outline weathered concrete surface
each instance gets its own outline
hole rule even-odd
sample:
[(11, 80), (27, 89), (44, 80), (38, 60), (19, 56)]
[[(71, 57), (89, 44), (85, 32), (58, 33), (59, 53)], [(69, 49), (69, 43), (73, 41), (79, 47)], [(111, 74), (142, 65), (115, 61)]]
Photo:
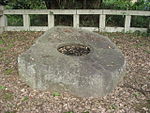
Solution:
[[(116, 86), (119, 81), (123, 78), (125, 66), (125, 61), (124, 57), (121, 52), (108, 38), (92, 32), (84, 30), (77, 29), (70, 27), (55, 27), (45, 32), (45, 34), (38, 38), (36, 42), (30, 49), (23, 53), (18, 57), (18, 63), (19, 73), (22, 79), (29, 85), (33, 88), (40, 90), (48, 90), (62, 92), (66, 91), (77, 96), (82, 97), (101, 97), (112, 91)], [(71, 56), (65, 55), (57, 51), (57, 48), (66, 44), (81, 44), (90, 47), (91, 51), (89, 54), (81, 56)]]

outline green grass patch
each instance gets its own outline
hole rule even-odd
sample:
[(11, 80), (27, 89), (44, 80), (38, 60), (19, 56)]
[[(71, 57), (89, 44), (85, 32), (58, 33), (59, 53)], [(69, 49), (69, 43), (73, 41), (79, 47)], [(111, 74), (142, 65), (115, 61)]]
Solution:
[[(69, 111), (67, 112), (63, 112), (66, 113), (75, 113), (73, 111)], [(87, 111), (83, 112), (80, 113), (90, 113)]]
[(8, 50), (9, 49), (15, 46), (13, 43), (9, 43), (7, 46)]
[(6, 51), (7, 49), (8, 48), (2, 47), (0, 47), (0, 52)]
[(110, 109), (115, 109), (113, 110), (117, 109), (117, 106), (114, 104), (112, 104), (110, 107)]
[(0, 40), (0, 45), (5, 43), (1, 38)]
[(5, 90), (7, 88), (4, 86), (0, 86), (0, 90)]
[(11, 92), (7, 92), (3, 94), (3, 99), (8, 100), (12, 100), (13, 98), (13, 94)]
[(3, 32), (0, 36), (3, 38), (8, 37), (8, 33), (7, 32)]
[(148, 102), (147, 103), (150, 105), (150, 99), (146, 101)]
[(0, 52), (3, 52), (8, 50), (15, 46), (14, 44), (10, 43), (9, 45), (8, 43), (6, 47), (0, 47)]
[(23, 26), (23, 16), (21, 15), (6, 15), (7, 17), (8, 22), (8, 26)]
[(53, 92), (52, 94), (54, 97), (62, 95), (58, 92)]
[(30, 97), (26, 96), (22, 98), (24, 99), (21, 101), (26, 101), (30, 99), (28, 98)]
[(139, 43), (135, 44), (135, 47), (139, 48), (140, 47), (144, 46), (146, 44), (142, 43)]
[(134, 95), (133, 96), (137, 97), (141, 96), (141, 93), (137, 92), (136, 92), (132, 94)]
[(13, 73), (14, 71), (11, 67), (10, 69), (6, 69), (4, 72), (5, 75), (9, 75)]
[(145, 52), (149, 54), (150, 54), (150, 51), (148, 50), (142, 50)]
[(14, 111), (7, 111), (4, 113), (17, 113)]
[(84, 111), (86, 112), (81, 112), (84, 113), (91, 113), (88, 111)]

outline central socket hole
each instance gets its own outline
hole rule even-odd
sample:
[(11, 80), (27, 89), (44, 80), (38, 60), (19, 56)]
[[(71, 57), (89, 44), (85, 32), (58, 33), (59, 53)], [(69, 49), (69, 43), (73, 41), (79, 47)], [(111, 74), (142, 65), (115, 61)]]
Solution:
[(67, 55), (73, 56), (77, 56), (88, 55), (86, 54), (90, 53), (90, 48), (84, 45), (78, 44), (70, 44), (62, 46), (57, 49), (60, 53)]

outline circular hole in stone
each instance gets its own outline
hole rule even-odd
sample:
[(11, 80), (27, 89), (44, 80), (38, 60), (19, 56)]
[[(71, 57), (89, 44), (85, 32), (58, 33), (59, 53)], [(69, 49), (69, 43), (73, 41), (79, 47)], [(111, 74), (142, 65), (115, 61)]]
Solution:
[(87, 46), (80, 44), (67, 44), (69, 45), (64, 45), (58, 48), (57, 50), (61, 53), (66, 55), (75, 56), (79, 56), (86, 55), (90, 53), (90, 48)]

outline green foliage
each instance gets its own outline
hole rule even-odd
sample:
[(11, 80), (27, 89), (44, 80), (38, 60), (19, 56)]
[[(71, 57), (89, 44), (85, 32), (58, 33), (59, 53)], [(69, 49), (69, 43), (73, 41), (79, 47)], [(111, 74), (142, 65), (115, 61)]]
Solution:
[[(107, 15), (106, 18), (106, 26), (113, 26), (120, 27), (124, 27), (124, 23), (125, 17), (124, 15)], [(118, 22), (118, 20), (119, 20), (119, 21)]]
[(140, 0), (137, 2), (133, 4), (130, 0), (105, 0), (105, 1), (102, 6), (101, 8), (110, 9), (126, 10), (150, 10), (150, 0)]
[(10, 0), (6, 6), (7, 9), (45, 9), (46, 7), (43, 1), (44, 0)]
[(0, 90), (5, 90), (7, 88), (4, 86), (0, 86)]
[(66, 113), (75, 113), (71, 111), (67, 111), (69, 112), (63, 112)]
[(86, 112), (81, 112), (84, 113), (91, 113), (88, 111), (84, 111)]
[(150, 104), (150, 100), (147, 100), (147, 103)]
[(58, 26), (58, 25), (65, 26), (73, 26), (73, 22), (72, 19), (73, 21), (73, 16), (69, 15), (55, 15), (55, 25)]
[(58, 8), (65, 9), (71, 9), (92, 8), (99, 8), (112, 9), (129, 10), (150, 10), (150, 0), (140, 0), (134, 4), (129, 0), (102, 0), (103, 1), (101, 4), (101, 0), (70, 0), (38, 0), (11, 0), (8, 2), (5, 2), (5, 4), (7, 3), (6, 8), (9, 9), (46, 9), (48, 5), (54, 5), (50, 3), (56, 3)]
[(23, 19), (22, 15), (7, 15), (8, 22), (8, 26), (23, 26)]
[(150, 18), (145, 16), (132, 16), (131, 21), (131, 27), (138, 27), (143, 28), (141, 27), (146, 28), (148, 27), (149, 20)]
[(138, 92), (134, 92), (136, 93), (133, 93), (133, 96), (138, 97), (142, 95)]
[(134, 4), (133, 3), (132, 10), (145, 10), (150, 11), (150, 0), (139, 0), (139, 1)]
[(105, 4), (104, 2), (101, 8), (110, 9), (114, 9), (125, 10), (132, 9), (132, 5), (133, 5), (130, 1), (126, 0), (115, 0), (111, 1), (113, 0), (110, 1), (106, 0)]
[(0, 40), (0, 45), (5, 43), (1, 38)]
[(60, 93), (58, 92), (53, 92), (53, 94), (51, 95), (55, 96), (53, 97), (60, 96)]
[(113, 110), (117, 109), (117, 106), (114, 104), (112, 104), (110, 107), (110, 109), (115, 109)]
[(12, 69), (6, 69), (4, 72), (5, 75), (9, 75), (13, 73), (15, 71)]
[(4, 47), (0, 47), (0, 52), (2, 52), (8, 49)]
[(31, 26), (48, 26), (48, 19), (47, 15), (30, 15), (30, 18)]
[(80, 26), (83, 27), (98, 27), (99, 25), (98, 26), (99, 20), (99, 15), (80, 15)]
[(137, 36), (149, 37), (150, 35), (150, 33), (148, 32), (143, 32), (136, 30), (133, 34)]
[(26, 101), (30, 98), (28, 96), (25, 96), (22, 101)]
[(9, 92), (7, 92), (3, 94), (3, 98), (6, 100), (12, 100), (13, 98), (13, 94)]
[(14, 111), (7, 111), (4, 113), (17, 113)]

